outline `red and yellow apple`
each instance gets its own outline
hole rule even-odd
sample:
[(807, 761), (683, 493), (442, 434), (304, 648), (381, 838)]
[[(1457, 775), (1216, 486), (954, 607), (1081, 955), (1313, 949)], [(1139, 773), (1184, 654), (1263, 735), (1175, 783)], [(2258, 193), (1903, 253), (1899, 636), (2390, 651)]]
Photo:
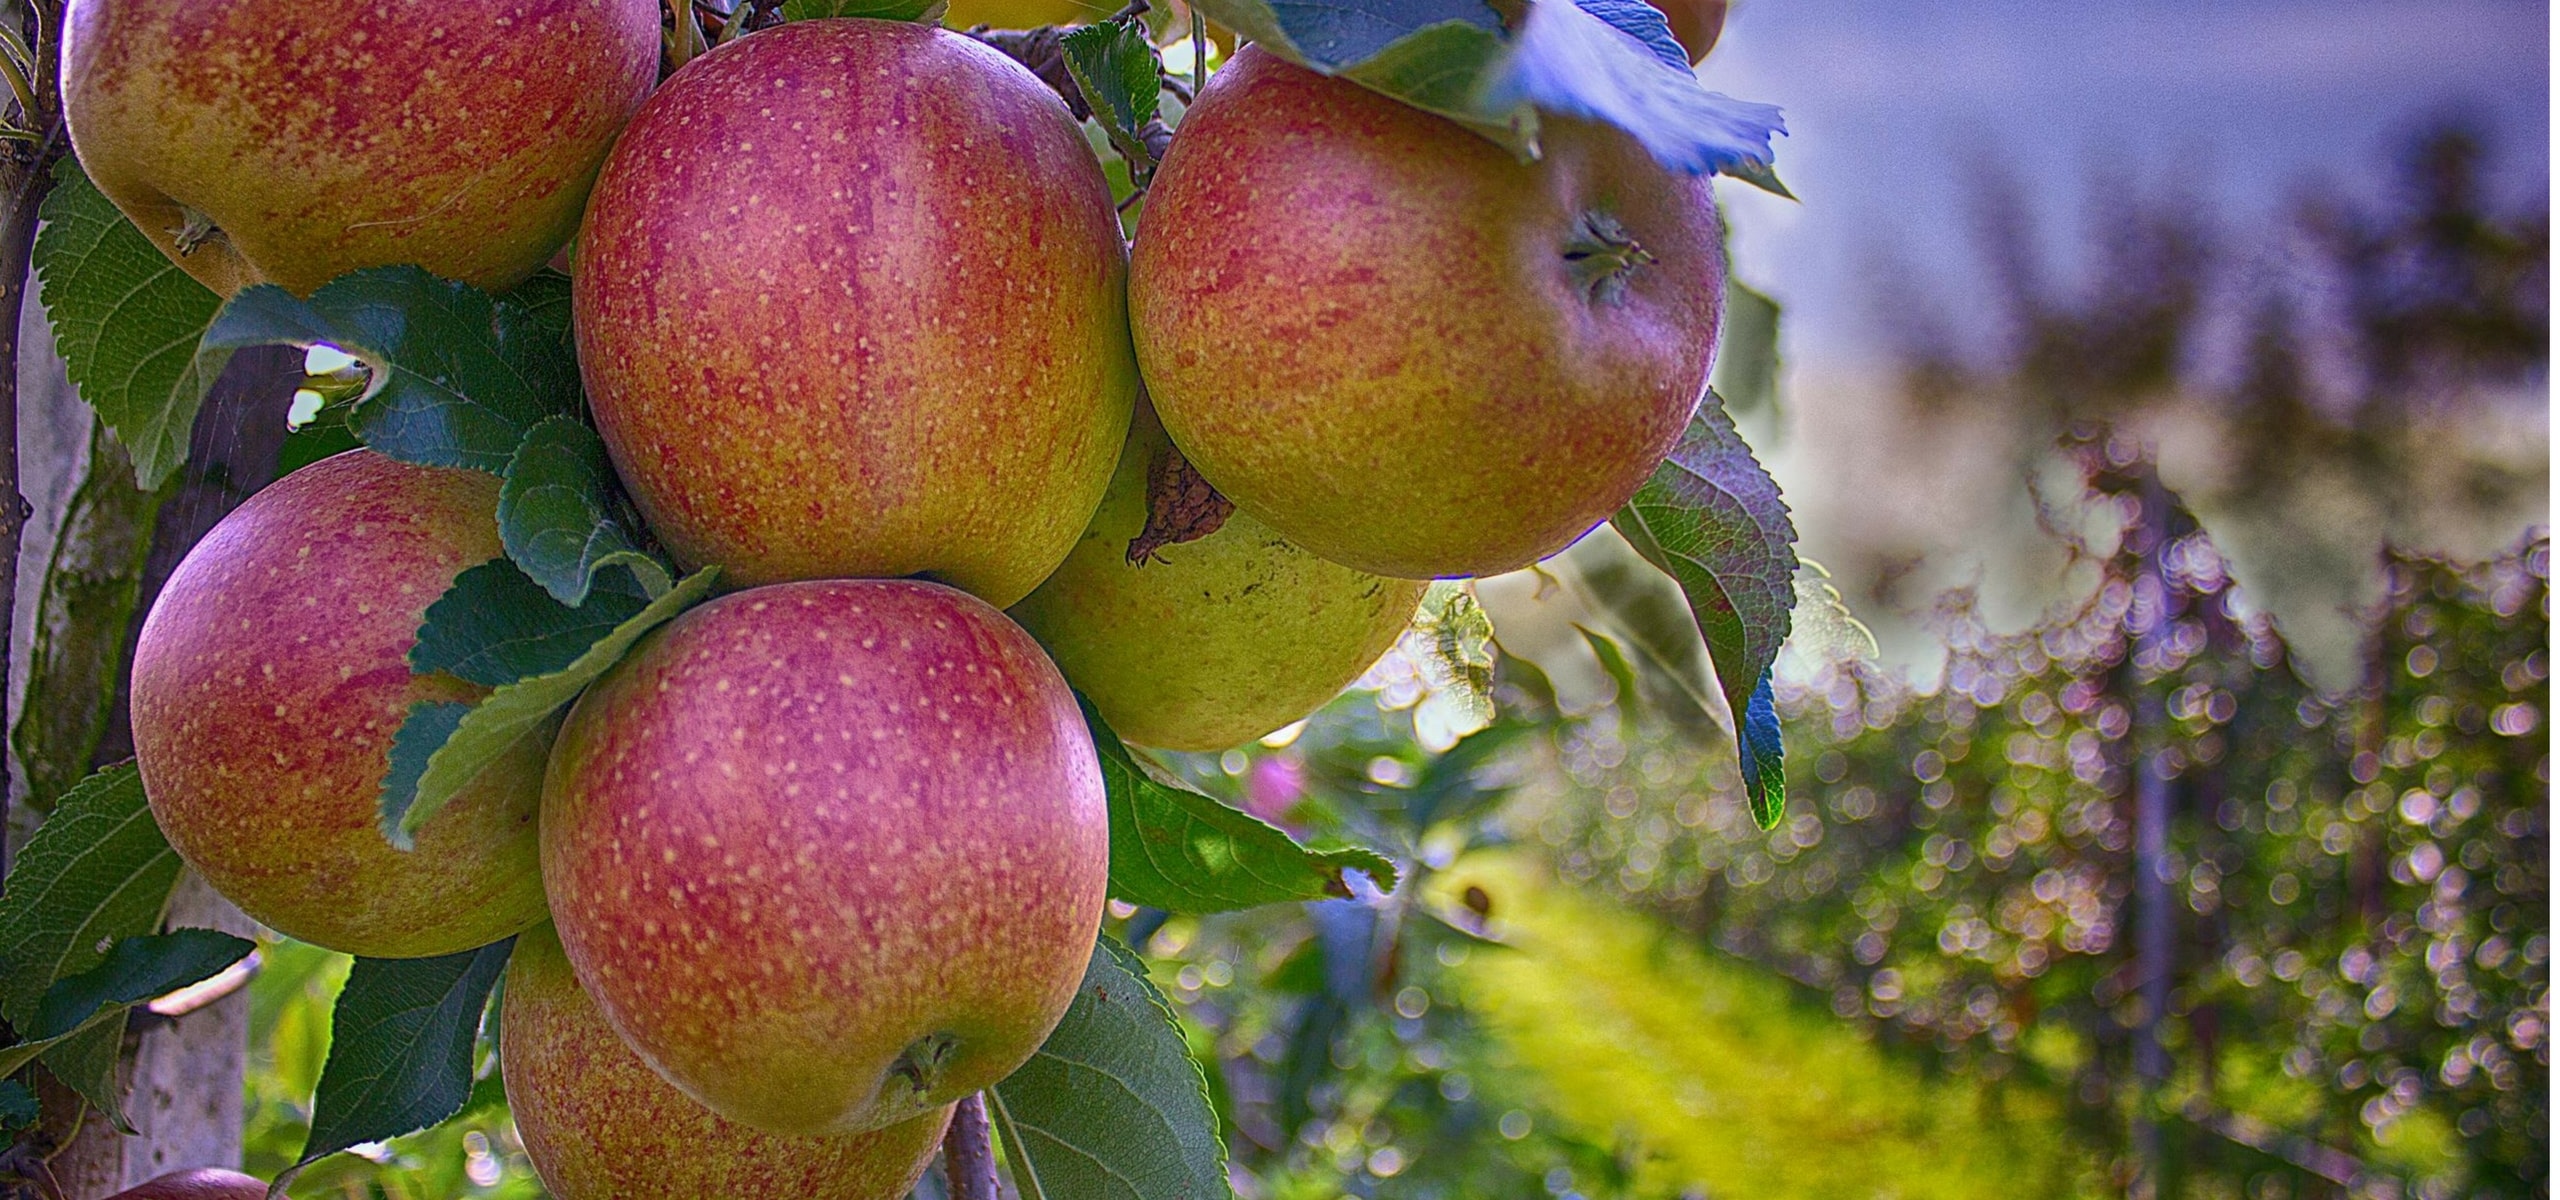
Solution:
[(1703, 393), (1721, 318), (1723, 279), (1719, 220), (1709, 180), (1667, 172), (1621, 131), (1551, 116), (1542, 119), (1542, 158), (1526, 163), (1452, 122), (1249, 46), (1214, 77), (1188, 115), (1149, 193), (1135, 245), (1129, 304), (1141, 371), (1166, 430), (1202, 475), (1242, 510), (1314, 554), (1366, 571), (1404, 578), (1485, 575), (1525, 566), (1568, 545), (1623, 504), (1671, 447)]
[(542, 265), (576, 230), (589, 187), (609, 147), (656, 79), (661, 7), (656, 0), (440, 0), (432, 5), (346, 3), (341, 0), (70, 0), (65, 13), (62, 103), (79, 160), (95, 184), (174, 262), (221, 295), (264, 280), (304, 296), (337, 275), (363, 267), (407, 263), (493, 291), (512, 286)]
[(536, 829), (546, 739), (531, 736), (461, 791), (417, 833), (414, 851), (396, 851), (382, 836), (378, 799), (392, 741), (414, 701), (475, 701), (487, 690), (447, 675), (413, 676), (406, 660), (425, 611), (463, 570), (501, 555), (495, 519), (499, 482), (485, 473), (414, 466), (359, 449), (302, 468), (251, 497), (216, 525), (175, 569), (142, 627), (132, 670), (132, 712), (138, 766), (154, 817), (179, 855), (250, 916), (288, 936), (367, 957), (421, 957), (457, 952), (498, 940), (542, 918)]
[(508, 1103), (528, 1156), (550, 1194), (562, 1200), (894, 1200), (906, 1196), (936, 1152), (950, 1116), (949, 1105), (880, 1131), (834, 1137), (792, 1137), (763, 1133), (722, 1119), (666, 1083), (621, 1040), (576, 979), (555, 931), (546, 923), (521, 934), (511, 953), (503, 990), (499, 1044)]
[(1107, 819), (1100, 768), (1073, 694), (1034, 641), (989, 605), (941, 584), (896, 580), (803, 582), (747, 590), (698, 606), (654, 633), (578, 701), (560, 735), (548, 771), (541, 821), (543, 876), (565, 953), (610, 1023), (660, 1074), (720, 1116), (770, 1133), (848, 1134), (898, 1125), (1000, 1081), (1031, 1056), (1066, 1010), (1087, 966), (1102, 913), (1108, 865)]
[(1148, 522), (1151, 477), (1173, 449), (1147, 406), (1141, 405), (1109, 490), (1083, 538), (1058, 570), (1010, 613), (1048, 649), (1067, 678), (1088, 697), (1113, 731), (1130, 742), (1173, 750), (1222, 750), (1305, 717), (1362, 674), (1407, 627), (1426, 584), (1366, 574), (1311, 555), (1244, 513), (1234, 513), (1204, 538), (1158, 547), (1133, 564), (1129, 548)]
[(1124, 249), (1108, 190), (1093, 154), (1059, 98), (1019, 64), (971, 38), (922, 25), (862, 20), (806, 20), (741, 38), (684, 67), (646, 104), (603, 170), (580, 239), (574, 296), (580, 359), (599, 432), (649, 523), (684, 565), (719, 564), (733, 583), (924, 574), (1004, 606), (1026, 594), (1067, 554), (1100, 498), (1128, 420), (1136, 383), (1126, 334)]

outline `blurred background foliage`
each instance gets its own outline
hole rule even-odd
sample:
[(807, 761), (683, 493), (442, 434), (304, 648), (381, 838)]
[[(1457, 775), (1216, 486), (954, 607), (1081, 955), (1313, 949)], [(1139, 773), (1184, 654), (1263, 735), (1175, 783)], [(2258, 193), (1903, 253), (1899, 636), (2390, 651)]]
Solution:
[[(1207, 919), (1115, 908), (1110, 928), (1144, 951), (1188, 1024), (1247, 1200), (1389, 1197), (2547, 1196), (2549, 1116), (2547, 209), (2515, 210), (2489, 195), (2486, 133), (2458, 120), (2412, 133), (2373, 192), (2317, 188), (2253, 236), (2177, 185), (2097, 178), (2085, 246), (2059, 261), (2031, 194), (1988, 168), (1977, 177), (1977, 246), (1990, 313), (1880, 283), (1893, 381), (1854, 407), (1880, 451), (1837, 460), (1831, 500), (1778, 462), (1808, 528), (1797, 635), (1780, 674), (1792, 807), (1774, 830), (1756, 829), (1741, 806), (1711, 681), (1679, 600), (1605, 531), (1538, 571), (1434, 591), (1413, 634), (1357, 687), (1307, 722), (1222, 755), (1163, 755), (1164, 767), (1309, 839), (1356, 838), (1411, 864), (1398, 891)], [(275, 942), (254, 985), (249, 1170), (271, 1175), (299, 1150), (344, 958)], [(315, 1166), (295, 1197), (538, 1197), (485, 1048), (482, 1085), (463, 1120)], [(1816, 444), (1820, 421), (1755, 388), (1745, 430), (1794, 454)], [(1959, 512), (1973, 575), (1951, 581), (1913, 529)], [(2459, 560), (2411, 548), (2506, 544)], [(1893, 502), (1963, 487), (1951, 508)]]

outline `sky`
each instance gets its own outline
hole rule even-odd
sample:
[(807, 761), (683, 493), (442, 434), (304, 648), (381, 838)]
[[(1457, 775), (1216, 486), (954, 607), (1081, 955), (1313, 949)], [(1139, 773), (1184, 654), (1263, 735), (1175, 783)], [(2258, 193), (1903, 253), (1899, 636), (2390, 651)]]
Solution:
[(2485, 119), (2500, 137), (2500, 186), (2509, 197), (2546, 195), (2549, 175), (2549, 20), (2547, 4), (2495, 0), (1737, 0), (1722, 43), (1700, 72), (1710, 89), (1783, 106), (1792, 135), (1779, 143), (1778, 170), (1803, 202), (1795, 205), (1728, 186), (1740, 273), (1788, 303), (1787, 348), (1794, 361), (1853, 364), (1876, 353), (1874, 274), (1878, 261), (1901, 261), (1931, 272), (1969, 268), (1964, 179), (1987, 160), (2018, 174), (2058, 242), (2070, 234), (2092, 170), (2110, 167), (2195, 188), (2241, 219), (2270, 219), (2303, 181), (2380, 192), (2398, 136), (2429, 115), (2460, 110)]

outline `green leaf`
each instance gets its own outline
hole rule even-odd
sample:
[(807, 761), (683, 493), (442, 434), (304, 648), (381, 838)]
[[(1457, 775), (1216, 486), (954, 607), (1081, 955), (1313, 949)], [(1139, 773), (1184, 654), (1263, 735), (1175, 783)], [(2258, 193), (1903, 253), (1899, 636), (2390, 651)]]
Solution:
[(561, 604), (576, 607), (584, 601), (596, 571), (608, 566), (625, 566), (653, 598), (672, 586), (668, 567), (642, 547), (649, 541), (644, 524), (622, 496), (600, 435), (578, 418), (564, 415), (541, 422), (526, 433), (506, 469), (498, 512), (501, 539), (510, 558)]
[(419, 781), (433, 755), (449, 740), (473, 705), (456, 701), (420, 701), (411, 705), (388, 751), (388, 767), (381, 785), (378, 804), (383, 833), (395, 848), (405, 850), (415, 849), (411, 830), (403, 827), (403, 821), (417, 799)]
[(1161, 90), (1161, 63), (1144, 24), (1133, 17), (1082, 26), (1060, 40), (1070, 74), (1114, 149), (1128, 165), (1136, 185), (1144, 188), (1156, 165), (1156, 157), (1146, 144), (1143, 132), (1157, 114)]
[(1581, 634), (1615, 687), (1615, 704), (1623, 725), (1632, 724), (1641, 706), (1641, 692), (1636, 670), (1622, 646), (1610, 635), (1576, 623), (1573, 628)]
[(25, 1086), (15, 1081), (0, 1080), (0, 1138), (10, 1137), (20, 1130), (33, 1126), (39, 1118), (40, 1112), (36, 1098)]
[(1783, 811), (1784, 789), (1775, 719), (1757, 720), (1751, 709), (1789, 632), (1796, 591), (1795, 532), (1778, 488), (1734, 429), (1718, 398), (1710, 393), (1674, 451), (1611, 522), (1639, 554), (1678, 583), (1706, 646), (1734, 722), (1744, 779), (1757, 821), (1772, 827)]
[(1201, 914), (1350, 894), (1341, 874), (1346, 870), (1366, 871), (1382, 890), (1393, 890), (1398, 871), (1385, 857), (1359, 847), (1320, 851), (1300, 846), (1284, 832), (1199, 792), (1160, 780), (1147, 772), (1080, 694), (1106, 783), (1111, 829), (1110, 892), (1124, 901), (1174, 912)]
[(357, 436), (373, 449), (405, 462), (503, 473), (527, 431), (550, 417), (576, 411), (580, 395), (575, 362), (563, 344), (551, 284), (496, 299), (465, 284), (443, 280), (413, 265), (362, 269), (330, 281), (305, 301), (270, 283), (243, 289), (224, 306), (202, 338), (205, 352), (228, 352), (261, 344), (330, 345), (363, 362), (373, 377), (348, 418)]
[[(151, 817), (136, 768), (128, 764), (94, 774), (71, 790), (22, 848), (0, 895), (0, 1014), (21, 1031), (38, 1028), (44, 995), (57, 980), (95, 968), (115, 940), (153, 932), (158, 927), (183, 865)], [(120, 1129), (128, 1128), (113, 1073), (124, 1022), (120, 1011), (36, 1048), (51, 1070)]]
[(255, 942), (213, 929), (181, 928), (162, 934), (140, 934), (117, 939), (97, 967), (59, 980), (43, 995), (34, 1033), (49, 1040), (78, 1030), (111, 1009), (128, 1007), (210, 978), (253, 952)]
[(1135, 954), (1106, 936), (1100, 938), (1078, 993), (1054, 1033), (1022, 1068), (986, 1093), (991, 1119), (1003, 1141), (1015, 1183), (1024, 1200), (1202, 1200), (1233, 1196), (1225, 1172), (1225, 1154), (1200, 1067), (1189, 1054), (1179, 1025)]
[(136, 486), (131, 460), (103, 422), (92, 421), (85, 472), (68, 504), (44, 574), (35, 614), (24, 699), (10, 735), (27, 779), (27, 800), (39, 811), (50, 811), (66, 791), (86, 776), (111, 719), (125, 660), (126, 639), (138, 601), (155, 518), (170, 488), (148, 491)]
[(196, 412), (228, 354), (199, 355), (199, 340), (222, 303), (218, 296), (181, 270), (93, 186), (72, 157), (65, 156), (55, 169), (54, 186), (40, 208), (41, 224), (32, 252), (42, 300), (58, 348), (81, 397), (111, 426), (131, 454), (137, 486), (155, 492), (185, 460)]
[(1417, 835), (1442, 822), (1471, 819), (1511, 793), (1511, 786), (1487, 786), (1478, 773), (1497, 758), (1501, 752), (1540, 728), (1527, 722), (1499, 720), (1463, 737), (1448, 750), (1432, 758), (1405, 796), (1406, 818)]
[(1715, 390), (1725, 398), (1728, 412), (1738, 414), (1767, 412), (1774, 416), (1778, 400), (1780, 306), (1771, 297), (1728, 277), (1726, 313), (1714, 369)]
[(512, 938), (474, 950), (435, 958), (390, 960), (357, 958), (333, 1010), (330, 1049), (312, 1103), (311, 1130), (295, 1169), (359, 1143), (383, 1140), (433, 1125), (459, 1112), (472, 1091), (472, 1052), (488, 997), (503, 970), (513, 944)]
[(430, 757), (417, 785), (414, 801), (399, 815), (394, 837), (409, 837), (465, 786), (522, 740), (548, 728), (588, 684), (621, 660), (640, 637), (709, 595), (718, 568), (706, 566), (612, 629), (565, 667), (546, 674), (527, 677), (498, 688), (469, 711)]
[(102, 771), (77, 785), (21, 848), (0, 898), (0, 1015), (22, 1031), (38, 1028), (42, 998), (57, 980), (91, 969), (104, 959), (107, 943), (156, 930), (183, 865), (151, 817), (136, 768), (129, 764)]
[(948, 0), (785, 0), (779, 12), (784, 21), (832, 18), (861, 18), (939, 24), (948, 6)]
[(559, 603), (507, 559), (495, 559), (463, 571), (443, 596), (428, 608), (408, 657), (412, 670), (421, 674), (443, 672), (483, 686), (496, 687), (563, 669), (621, 623), (642, 611), (649, 599), (627, 572), (605, 573), (581, 605), (573, 608)]
[(1558, 114), (1612, 124), (1634, 136), (1666, 168), (1691, 174), (1720, 172), (1773, 186), (1771, 138), (1784, 128), (1775, 107), (1738, 101), (1702, 89), (1682, 55), (1661, 53), (1669, 31), (1659, 14), (1625, 0), (1528, 0), (1525, 17), (1508, 29), (1498, 10), (1481, 0), (1200, 0), (1199, 10), (1274, 53), (1324, 74), (1338, 75), (1408, 104), (1449, 118), (1528, 160), (1539, 156), (1540, 114)]

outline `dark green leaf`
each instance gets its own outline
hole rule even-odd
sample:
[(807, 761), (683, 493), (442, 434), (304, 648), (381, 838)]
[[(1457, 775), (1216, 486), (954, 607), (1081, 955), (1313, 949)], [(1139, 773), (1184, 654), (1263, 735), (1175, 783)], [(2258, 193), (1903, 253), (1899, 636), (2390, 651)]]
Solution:
[(1734, 722), (1745, 782), (1756, 817), (1764, 827), (1774, 825), (1783, 808), (1783, 780), (1773, 772), (1780, 755), (1774, 720), (1762, 726), (1749, 711), (1790, 629), (1797, 565), (1792, 522), (1776, 485), (1734, 429), (1712, 392), (1671, 454), (1612, 523), (1638, 553), (1678, 583), (1706, 645)]
[(1341, 874), (1346, 870), (1366, 871), (1382, 890), (1392, 890), (1398, 875), (1392, 863), (1372, 851), (1354, 848), (1320, 851), (1303, 848), (1282, 831), (1199, 792), (1161, 780), (1148, 773), (1080, 695), (1102, 768), (1108, 796), (1111, 830), (1110, 893), (1124, 901), (1174, 912), (1199, 914), (1349, 894)]
[(40, 282), (40, 295), (58, 347), (80, 396), (111, 426), (131, 454), (137, 485), (155, 491), (186, 459), (191, 430), (202, 400), (228, 353), (199, 356), (199, 339), (221, 305), (221, 299), (178, 267), (89, 182), (75, 160), (66, 155), (55, 169), (55, 184), (44, 202), (32, 260)]
[(779, 12), (784, 21), (845, 17), (928, 23), (939, 23), (948, 5), (948, 0), (785, 0)]
[(182, 865), (151, 817), (136, 768), (128, 764), (95, 774), (73, 789), (20, 850), (0, 899), (0, 1013), (20, 1030), (38, 1028), (42, 998), (58, 979), (89, 970), (103, 960), (107, 943), (156, 930)]
[(399, 850), (415, 849), (412, 831), (402, 824), (417, 800), (419, 781), (432, 757), (452, 736), (472, 705), (456, 701), (421, 701), (412, 704), (388, 751), (388, 767), (380, 788), (379, 811), (385, 837)]
[(12, 1136), (18, 1131), (33, 1126), (39, 1118), (40, 1110), (34, 1095), (23, 1085), (14, 1081), (0, 1080), (0, 1138)]
[[(136, 769), (129, 764), (96, 773), (73, 788), (24, 846), (0, 895), (0, 1013), (19, 1029), (37, 1028), (44, 993), (59, 979), (97, 966), (111, 941), (157, 930), (183, 865), (152, 819)], [(114, 1074), (123, 1021), (119, 1012), (39, 1048), (48, 1068), (120, 1129), (128, 1128)]]
[(413, 670), (422, 674), (442, 672), (492, 688), (565, 669), (591, 646), (645, 607), (649, 599), (626, 572), (606, 572), (582, 605), (573, 608), (556, 601), (509, 560), (495, 559), (462, 572), (443, 596), (428, 608), (408, 657)]
[(1556, 0), (1528, 4), (1526, 19), (1510, 34), (1496, 9), (1482, 0), (1200, 0), (1200, 10), (1272, 52), (1325, 74), (1338, 75), (1417, 107), (1447, 117), (1528, 159), (1538, 155), (1540, 114), (1558, 114), (1615, 125), (1636, 138), (1665, 167), (1692, 174), (1721, 172), (1773, 187), (1771, 136), (1784, 131), (1775, 107), (1741, 102), (1702, 89), (1680, 53), (1663, 54), (1667, 25), (1625, 0), (1585, 0), (1588, 6)]
[(27, 800), (39, 811), (48, 811), (87, 773), (109, 724), (124, 666), (125, 641), (138, 601), (154, 521), (170, 487), (151, 492), (136, 486), (133, 466), (123, 447), (102, 422), (92, 421), (84, 473), (69, 501), (45, 570), (34, 619), (25, 693), (11, 737), (27, 782)]
[(390, 1138), (433, 1125), (459, 1112), (472, 1091), (472, 1051), (488, 996), (504, 968), (513, 938), (478, 949), (436, 958), (391, 960), (357, 958), (333, 1011), (330, 1050), (312, 1102), (311, 1132), (295, 1169), (353, 1145)]
[(42, 997), (34, 1034), (47, 1039), (63, 1036), (98, 1018), (107, 1009), (127, 1007), (209, 978), (247, 956), (256, 946), (249, 940), (212, 929), (182, 928), (163, 934), (140, 934), (117, 939), (97, 967), (59, 979)]
[(616, 626), (564, 668), (546, 674), (524, 678), (496, 689), (471, 709), (430, 757), (417, 785), (415, 800), (401, 815), (395, 836), (410, 836), (461, 789), (525, 738), (546, 730), (587, 685), (620, 660), (641, 636), (709, 595), (718, 568), (706, 566)]
[(1058, 1027), (1028, 1063), (987, 1093), (990, 1116), (1004, 1144), (1015, 1182), (1024, 1200), (1203, 1200), (1232, 1196), (1225, 1172), (1225, 1154), (1200, 1068), (1189, 1054), (1179, 1025), (1137, 956), (1107, 936), (1100, 939), (1076, 997)]
[(1128, 18), (1084, 26), (1065, 36), (1061, 43), (1067, 65), (1076, 85), (1115, 150), (1127, 164), (1138, 186), (1144, 187), (1157, 161), (1142, 133), (1157, 112), (1161, 89), (1161, 64), (1143, 21)]
[(672, 586), (668, 567), (642, 548), (648, 541), (644, 525), (622, 497), (602, 441), (593, 429), (574, 416), (559, 416), (540, 423), (526, 434), (506, 470), (498, 513), (501, 538), (510, 558), (560, 603), (574, 607), (584, 602), (595, 572), (607, 566), (626, 567), (652, 597)]
[(266, 283), (241, 290), (225, 305), (203, 337), (206, 352), (226, 352), (263, 344), (330, 345), (364, 362), (373, 379), (349, 417), (353, 430), (368, 446), (402, 461), (503, 473), (526, 432), (547, 418), (576, 411), (580, 393), (575, 363), (562, 342), (555, 305), (548, 291), (494, 298), (465, 284), (438, 278), (413, 265), (362, 269), (330, 281), (305, 301)]

